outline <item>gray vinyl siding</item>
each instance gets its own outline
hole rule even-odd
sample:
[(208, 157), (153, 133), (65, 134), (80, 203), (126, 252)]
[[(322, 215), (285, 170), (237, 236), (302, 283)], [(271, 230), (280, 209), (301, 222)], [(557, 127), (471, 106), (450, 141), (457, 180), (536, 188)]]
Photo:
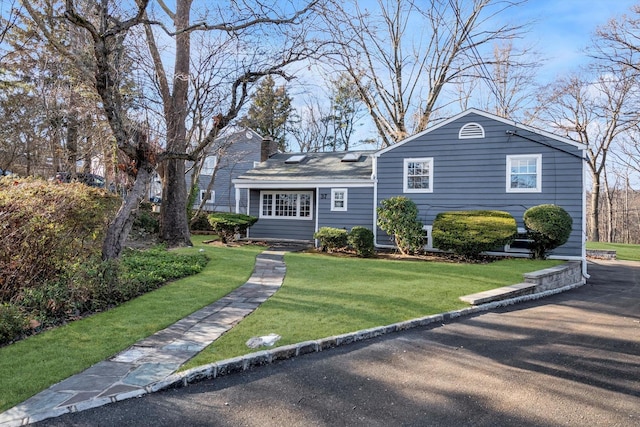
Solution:
[[(253, 139), (241, 138), (229, 146), (222, 155), (218, 156), (219, 165), (215, 177), (213, 188), (215, 192), (215, 199), (213, 203), (207, 203), (204, 208), (209, 211), (235, 212), (236, 205), (235, 190), (232, 180), (238, 177), (254, 167), (254, 162), (260, 162), (260, 155), (261, 139), (254, 135)], [(211, 175), (201, 175), (198, 182), (200, 190), (206, 190), (212, 177)], [(246, 190), (242, 190), (239, 202), (241, 212), (246, 212)], [(190, 176), (186, 177), (190, 186)], [(196, 207), (199, 203), (199, 198), (195, 202)], [(210, 154), (215, 154), (213, 149)]]
[[(371, 230), (373, 226), (373, 187), (355, 187), (351, 188), (338, 185), (334, 187), (319, 188), (320, 199), (318, 209), (318, 228), (325, 227), (343, 228), (349, 230), (355, 226), (363, 226)], [(347, 191), (347, 211), (331, 211), (331, 194), (332, 188), (345, 188)]]
[[(518, 134), (542, 143), (533, 142), (520, 136), (508, 135), (506, 130), (516, 130), (513, 126), (474, 114), (470, 114), (382, 154), (377, 162), (378, 190), (377, 206), (382, 199), (405, 194), (418, 204), (420, 219), (425, 225), (431, 225), (436, 215), (442, 211), (477, 209), (493, 209), (511, 212), (520, 227), (524, 227), (522, 217), (526, 209), (539, 204), (552, 203), (562, 207), (573, 217), (573, 231), (568, 242), (554, 251), (552, 255), (567, 256), (581, 256), (582, 245), (583, 189), (583, 161), (579, 158), (583, 152), (574, 146), (517, 128)], [(507, 168), (506, 161), (508, 155), (519, 155), (524, 154), (542, 154), (542, 191), (538, 193), (510, 193), (506, 192)], [(433, 157), (433, 193), (403, 193), (403, 159), (418, 157)], [(485, 128), (485, 138), (458, 139), (459, 128), (470, 122), (477, 122)], [(389, 244), (389, 237), (378, 228), (377, 244)]]
[[(312, 202), (312, 215), (310, 219), (260, 218), (260, 190), (250, 190), (250, 205), (249, 214), (259, 218), (257, 222), (248, 230), (248, 237), (256, 239), (264, 238), (275, 239), (308, 240), (313, 240), (313, 235), (315, 231), (315, 204), (316, 200), (315, 191), (313, 191)], [(282, 189), (282, 191), (310, 191), (313, 189), (303, 190), (298, 189), (293, 190)]]

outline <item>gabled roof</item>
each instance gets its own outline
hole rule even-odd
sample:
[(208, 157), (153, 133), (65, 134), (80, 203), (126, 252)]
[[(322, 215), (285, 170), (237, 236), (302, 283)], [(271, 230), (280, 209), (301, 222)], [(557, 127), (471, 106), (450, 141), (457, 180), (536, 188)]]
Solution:
[[(282, 153), (273, 155), (267, 160), (262, 162), (233, 181), (236, 184), (255, 182), (266, 184), (275, 184), (290, 185), (301, 184), (306, 185), (336, 182), (345, 183), (372, 183), (372, 155), (376, 151), (367, 150), (363, 151), (349, 152), (293, 153)], [(345, 154), (356, 154), (356, 156), (349, 156), (345, 159)], [(354, 161), (352, 157), (357, 157)]]
[(470, 114), (475, 114), (512, 126), (517, 129), (521, 129), (530, 132), (570, 145), (583, 150), (587, 148), (585, 145), (569, 138), (562, 137), (558, 135), (526, 125), (480, 110), (472, 108), (464, 111), (427, 129), (390, 146), (376, 152), (376, 157), (389, 151), (399, 147), (413, 140), (421, 137), (437, 129), (445, 126)]

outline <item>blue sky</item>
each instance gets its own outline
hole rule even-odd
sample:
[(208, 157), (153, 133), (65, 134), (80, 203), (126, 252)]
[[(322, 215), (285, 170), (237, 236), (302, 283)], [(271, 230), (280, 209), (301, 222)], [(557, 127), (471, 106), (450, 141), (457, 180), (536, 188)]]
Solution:
[(517, 22), (535, 21), (527, 38), (528, 42), (535, 43), (537, 49), (547, 60), (546, 65), (541, 69), (540, 80), (552, 79), (555, 75), (563, 75), (575, 70), (578, 64), (584, 63), (586, 59), (584, 51), (597, 27), (605, 25), (611, 18), (618, 17), (623, 14), (630, 14), (631, 7), (636, 4), (640, 4), (640, 0), (529, 0), (528, 3), (513, 10), (511, 14)]

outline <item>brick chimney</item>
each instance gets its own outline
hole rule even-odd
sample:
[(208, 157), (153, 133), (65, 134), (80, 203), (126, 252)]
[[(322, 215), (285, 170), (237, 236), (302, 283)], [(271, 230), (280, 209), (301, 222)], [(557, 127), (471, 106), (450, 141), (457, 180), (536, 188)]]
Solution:
[(266, 161), (269, 157), (277, 152), (277, 144), (270, 135), (263, 138), (261, 144), (261, 152), (260, 161), (262, 162)]

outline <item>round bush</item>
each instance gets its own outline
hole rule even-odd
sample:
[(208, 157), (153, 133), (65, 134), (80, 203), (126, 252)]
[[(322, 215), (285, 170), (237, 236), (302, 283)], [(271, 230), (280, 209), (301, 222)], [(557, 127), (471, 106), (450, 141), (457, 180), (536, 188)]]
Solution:
[(433, 224), (432, 233), (434, 246), (442, 250), (448, 250), (460, 255), (470, 258), (476, 258), (480, 253), (496, 249), (512, 242), (517, 233), (517, 224), (512, 215), (506, 212), (498, 211), (476, 210), (472, 211), (463, 211), (443, 212), (437, 215)]
[(354, 226), (348, 234), (348, 242), (359, 257), (369, 257), (373, 256), (375, 252), (374, 243), (374, 234), (370, 229), (360, 226)]
[(404, 196), (395, 196), (381, 201), (377, 211), (378, 218), (376, 223), (381, 229), (394, 238), (395, 245), (403, 255), (419, 250), (423, 246), (424, 234), (422, 228), (423, 224), (418, 219), (418, 209), (415, 203), (410, 199)]
[(544, 204), (530, 208), (525, 211), (523, 219), (527, 231), (528, 237), (532, 240), (531, 247), (533, 258), (543, 259), (547, 257), (548, 252), (566, 243), (571, 233), (573, 222), (571, 217), (562, 207), (552, 204)]
[(322, 227), (314, 234), (313, 238), (319, 240), (319, 245), (321, 250), (331, 252), (346, 247), (348, 243), (348, 234), (346, 230), (332, 227)]

